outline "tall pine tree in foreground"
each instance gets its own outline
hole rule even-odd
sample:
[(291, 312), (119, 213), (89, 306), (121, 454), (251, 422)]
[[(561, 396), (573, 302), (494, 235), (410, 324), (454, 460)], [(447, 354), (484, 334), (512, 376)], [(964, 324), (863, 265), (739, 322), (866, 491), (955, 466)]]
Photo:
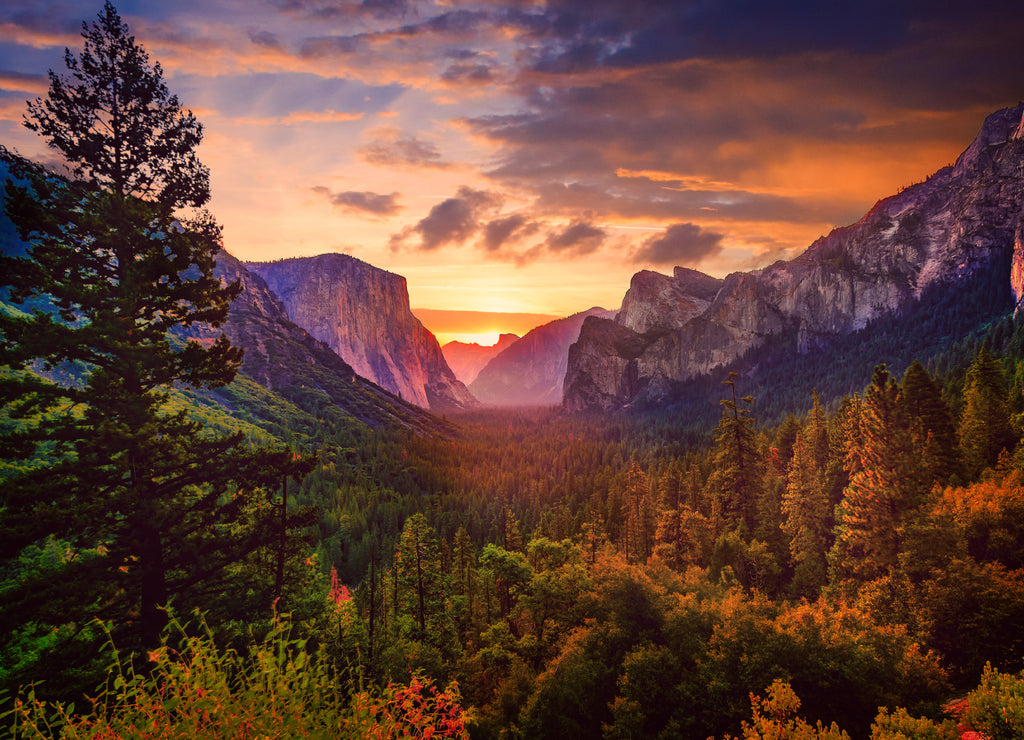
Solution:
[[(153, 65), (109, 1), (93, 24), (83, 24), (84, 48), (78, 57), (66, 50), (67, 75), (51, 72), (48, 97), (30, 103), (25, 123), (63, 156), (75, 178), (61, 179), (10, 153), (3, 153), (13, 177), (6, 187), (6, 210), (26, 246), (24, 256), (2, 256), (0, 276), (15, 304), (50, 307), (0, 316), (0, 389), (6, 422), (0, 444), (8, 461), (0, 505), (4, 536), (0, 542), (3, 610), (0, 635), (31, 637), (32, 624), (57, 626), (75, 635), (95, 616), (114, 622), (118, 646), (140, 648), (158, 645), (168, 603), (184, 608), (202, 604), (203, 594), (222, 593), (232, 585), (219, 580), (259, 545), (256, 499), (275, 489), (284, 476), (305, 474), (313, 461), (294, 458), (290, 451), (249, 449), (240, 435), (213, 437), (186, 413), (168, 410), (169, 391), (174, 384), (213, 388), (232, 381), (242, 356), (224, 335), (207, 345), (175, 339), (171, 330), (201, 322), (220, 326), (240, 286), (223, 284), (212, 274), (221, 239), (219, 227), (203, 207), (209, 199), (209, 172), (195, 156), (203, 128), (167, 89), (159, 63)], [(32, 554), (42, 549), (60, 554), (44, 568), (31, 568)]]
[(714, 471), (708, 483), (712, 501), (712, 525), (716, 536), (727, 530), (739, 532), (742, 538), (748, 539), (753, 531), (756, 504), (761, 492), (762, 473), (755, 443), (754, 420), (750, 413), (753, 402), (753, 396), (738, 398), (736, 390), (737, 373), (730, 371), (728, 379), (722, 383), (729, 388), (730, 395), (720, 401), (724, 411), (715, 432)]

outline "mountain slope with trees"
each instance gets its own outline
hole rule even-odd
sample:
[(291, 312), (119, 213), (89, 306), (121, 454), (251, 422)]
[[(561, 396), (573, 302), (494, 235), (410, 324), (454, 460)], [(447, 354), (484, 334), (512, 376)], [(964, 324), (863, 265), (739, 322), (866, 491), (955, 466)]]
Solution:
[[(4, 461), (0, 499), (0, 720), (14, 737), (242, 737), (278, 733), (335, 737), (878, 738), (1019, 738), (1024, 730), (1024, 317), (1008, 314), (1007, 290), (967, 281), (959, 298), (928, 292), (907, 313), (882, 316), (843, 342), (803, 355), (769, 351), (693, 380), (689, 404), (631, 414), (569, 415), (550, 409), (474, 410), (441, 422), (357, 377), (346, 363), (284, 317), (273, 293), (217, 248), (214, 223), (204, 216), (193, 230), (174, 212), (206, 195), (144, 167), (134, 196), (105, 174), (69, 181), (12, 156), (5, 206), (23, 244), (2, 258), (8, 293), (1, 323)], [(109, 4), (87, 32), (86, 51), (113, 43), (139, 79), (160, 80)], [(198, 133), (155, 82), (130, 100), (156, 89), (167, 119)]]

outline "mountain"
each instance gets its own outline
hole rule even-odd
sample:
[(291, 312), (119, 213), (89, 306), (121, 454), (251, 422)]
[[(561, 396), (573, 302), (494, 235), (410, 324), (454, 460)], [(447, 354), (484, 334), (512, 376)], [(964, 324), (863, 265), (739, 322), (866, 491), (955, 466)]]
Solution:
[(793, 341), (793, 351), (804, 353), (823, 347), (885, 315), (904, 313), (928, 291), (952, 290), (979, 276), (994, 275), (995, 281), (1012, 281), (1017, 301), (1024, 292), (1024, 103), (989, 115), (976, 139), (953, 165), (891, 197), (881, 200), (856, 224), (831, 231), (795, 259), (750, 272), (732, 274), (721, 280), (677, 267), (672, 277), (644, 271), (635, 275), (616, 320), (588, 317), (569, 352), (563, 403), (567, 410), (612, 409), (667, 398), (675, 384), (724, 366), (753, 351), (781, 341)]
[(565, 376), (568, 348), (579, 338), (580, 328), (588, 317), (610, 318), (615, 313), (596, 307), (562, 319), (555, 320), (532, 330), (495, 357), (483, 368), (470, 386), (470, 390), (483, 403), (491, 405), (557, 405), (562, 399), (562, 381)]
[(406, 400), (437, 414), (476, 406), (477, 402), (448, 366), (436, 339), (410, 311), (406, 278), (372, 266), (348, 255), (325, 254), (314, 257), (288, 259), (267, 263), (247, 263), (247, 269), (261, 277), (283, 304), (289, 318), (319, 340), (325, 342), (359, 374)]
[[(232, 384), (212, 390), (199, 390), (181, 386), (170, 391), (174, 408), (185, 407), (209, 429), (218, 432), (242, 430), (255, 442), (268, 443), (330, 438), (347, 441), (369, 429), (406, 429), (425, 434), (449, 434), (450, 425), (361, 377), (329, 347), (289, 320), (282, 303), (270, 290), (263, 279), (249, 271), (231, 255), (222, 251), (217, 257), (216, 274), (227, 281), (240, 280), (244, 290), (232, 304), (225, 324), (217, 330), (203, 324), (175, 330), (178, 338), (212, 342), (222, 331), (245, 350), (242, 367)], [(6, 255), (23, 256), (26, 250), (3, 207), (4, 189), (0, 187), (0, 252)], [(50, 369), (38, 364), (35, 372), (59, 384), (81, 383), (82, 367), (63, 365)], [(46, 299), (33, 299), (24, 304), (11, 304), (6, 289), (0, 292), (0, 311), (12, 312), (36, 310), (53, 311), (52, 305)], [(0, 186), (9, 178), (9, 164), (0, 157)]]
[(245, 350), (241, 372), (234, 383), (213, 392), (215, 399), (229, 409), (284, 427), (305, 427), (308, 436), (315, 436), (314, 426), (332, 424), (340, 428), (365, 425), (371, 428), (407, 428), (419, 431), (442, 431), (443, 423), (420, 408), (406, 402), (359, 375), (326, 344), (289, 320), (283, 304), (262, 279), (225, 251), (220, 251), (214, 273), (228, 282), (239, 280), (244, 290), (231, 305), (226, 323), (219, 330), (206, 326), (195, 326), (181, 332), (187, 337), (204, 341), (213, 339), (222, 331), (237, 345)]
[(446, 361), (458, 379), (468, 386), (473, 382), (482, 368), (494, 357), (503, 351), (520, 338), (517, 334), (501, 334), (497, 343), (491, 346), (482, 346), (476, 343), (468, 343), (453, 341), (443, 345), (441, 349)]

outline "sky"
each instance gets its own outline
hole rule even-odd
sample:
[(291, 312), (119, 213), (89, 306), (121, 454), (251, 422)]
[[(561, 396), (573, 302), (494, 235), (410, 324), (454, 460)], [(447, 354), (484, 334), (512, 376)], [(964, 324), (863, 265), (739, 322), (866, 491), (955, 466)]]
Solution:
[[(535, 324), (597, 306), (617, 309), (634, 272), (688, 266), (718, 276), (794, 257), (832, 228), (857, 221), (873, 203), (953, 162), (978, 132), (986, 115), (1024, 99), (1024, 14), (1018, 2), (664, 0), (128, 0), (115, 4), (140, 43), (163, 68), (167, 86), (206, 127), (199, 156), (211, 171), (211, 211), (224, 228), (225, 249), (242, 260), (259, 261), (340, 251), (407, 278), (412, 308), (440, 340), (496, 342), (498, 332), (524, 333)], [(81, 50), (81, 22), (94, 20), (103, 5), (99, 0), (21, 0), (0, 6), (0, 142), (36, 159), (52, 158), (43, 141), (21, 126), (27, 100), (46, 95), (49, 69), (62, 73), (64, 49)]]

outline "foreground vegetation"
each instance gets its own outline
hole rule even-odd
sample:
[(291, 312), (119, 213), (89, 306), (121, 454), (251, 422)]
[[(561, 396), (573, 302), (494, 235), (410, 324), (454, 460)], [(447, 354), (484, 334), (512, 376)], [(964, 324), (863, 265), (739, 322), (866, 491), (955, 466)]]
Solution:
[[(219, 326), (236, 291), (212, 276), (218, 228), (200, 209), (208, 197), (207, 172), (192, 156), (202, 127), (176, 103), (109, 3), (86, 35), (82, 58), (67, 54), (71, 79), (52, 75), (49, 100), (30, 105), (29, 123), (68, 158), (79, 178), (70, 182), (10, 154), (6, 206), (24, 254), (2, 256), (6, 305), (0, 316), (3, 463), (0, 554), (0, 719), (14, 737), (743, 737), (1017, 738), (1024, 726), (1024, 321), (996, 315), (1000, 296), (960, 324), (937, 320), (921, 329), (926, 365), (898, 356), (892, 371), (879, 364), (861, 393), (829, 391), (824, 402), (778, 358), (765, 357), (757, 374), (723, 373), (683, 389), (705, 406), (721, 403), (716, 427), (683, 410), (601, 418), (565, 417), (553, 410), (480, 413), (398, 429), (363, 424), (373, 410), (342, 408), (355, 379), (292, 367), (281, 395), (236, 374), (242, 357), (226, 338), (185, 342), (173, 332), (200, 323)], [(894, 316), (870, 347), (904, 345)], [(820, 352), (807, 365), (820, 373), (830, 355)], [(839, 342), (833, 360), (857, 344)]]

